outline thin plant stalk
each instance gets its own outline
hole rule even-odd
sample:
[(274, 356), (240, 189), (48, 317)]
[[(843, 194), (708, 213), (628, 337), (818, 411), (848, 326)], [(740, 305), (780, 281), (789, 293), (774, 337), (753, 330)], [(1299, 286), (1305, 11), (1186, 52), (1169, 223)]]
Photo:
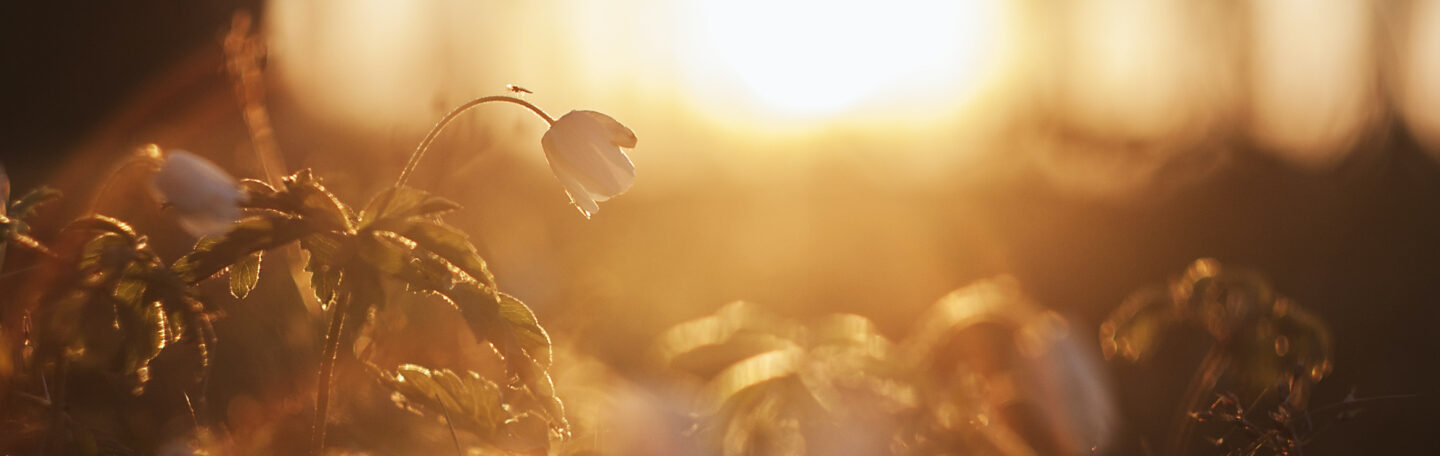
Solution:
[(450, 415), (448, 409), (444, 404), (438, 392), (434, 395), (437, 405), (438, 403), (443, 412), (455, 447), (457, 456), (464, 456), (464, 453), (454, 426), (453, 419)]
[(1185, 456), (1188, 451), (1190, 436), (1194, 428), (1194, 422), (1190, 414), (1200, 406), (1205, 394), (1213, 389), (1225, 367), (1230, 363), (1221, 344), (1215, 344), (1207, 353), (1191, 380), (1183, 397), (1181, 408), (1175, 430), (1171, 434), (1171, 440), (1168, 446), (1169, 450), (1166, 454), (1177, 456)]
[[(332, 310), (331, 323), (325, 340), (325, 344), (317, 386), (317, 396), (315, 417), (312, 429), (311, 454), (318, 456), (323, 452), (327, 417), (332, 379), (349, 306), (353, 295), (347, 295), (343, 299), (338, 300)], [(467, 111), (479, 105), (491, 102), (503, 102), (517, 104), (528, 109), (550, 124), (554, 125), (555, 119), (530, 102), (510, 96), (486, 96), (471, 100), (453, 109), (434, 125), (417, 147), (410, 157), (393, 187), (398, 188), (404, 186), (420, 160), (441, 131), (457, 117)], [(380, 204), (381, 212), (385, 210), (394, 194), (394, 191)]]
[(111, 189), (120, 179), (129, 168), (139, 165), (149, 165), (152, 172), (159, 170), (161, 165), (160, 158), (160, 148), (154, 144), (147, 144), (137, 153), (130, 155), (114, 165), (105, 173), (101, 183), (91, 196), (84, 213), (88, 215), (96, 214), (100, 203), (105, 196), (109, 194)]
[(347, 294), (343, 299), (337, 300), (332, 309), (332, 315), (330, 325), (326, 336), (317, 383), (317, 396), (314, 420), (312, 427), (311, 454), (318, 456), (322, 454), (324, 448), (329, 399), (333, 374), (350, 302), (350, 298)]
[[(460, 115), (482, 104), (493, 102), (500, 102), (516, 104), (527, 109), (545, 121), (550, 125), (554, 124), (556, 120), (539, 107), (525, 100), (510, 96), (494, 95), (476, 98), (458, 106), (442, 117), (431, 129), (418, 145), (407, 161), (396, 181), (392, 187), (397, 189), (404, 186), (420, 161), (441, 132)], [(382, 213), (387, 209), (395, 193), (391, 191), (379, 206)]]
[(555, 119), (533, 104), (525, 100), (509, 96), (498, 95), (476, 98), (453, 109), (438, 121), (420, 143), (410, 157), (393, 187), (400, 187), (406, 184), (410, 176), (425, 153), (441, 131), (457, 117), (467, 111), (482, 104), (492, 102), (504, 102), (516, 104), (526, 108), (544, 120), (550, 125), (555, 124)]

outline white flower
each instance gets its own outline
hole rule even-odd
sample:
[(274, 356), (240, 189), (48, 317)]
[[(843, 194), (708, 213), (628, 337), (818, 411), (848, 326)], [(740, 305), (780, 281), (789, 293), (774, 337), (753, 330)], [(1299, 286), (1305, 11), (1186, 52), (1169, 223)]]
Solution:
[(237, 181), (216, 165), (203, 158), (182, 150), (173, 150), (167, 154), (159, 170), (152, 178), (150, 189), (155, 198), (165, 203), (168, 208), (176, 213), (180, 225), (190, 234), (199, 237), (224, 234), (241, 213), (239, 206), (242, 196)]
[(607, 115), (591, 111), (571, 111), (554, 122), (542, 138), (541, 143), (552, 170), (565, 188), (573, 204), (588, 218), (598, 210), (598, 203), (624, 193), (633, 183), (635, 176), (634, 166), (621, 148), (634, 148), (638, 140), (632, 131)]

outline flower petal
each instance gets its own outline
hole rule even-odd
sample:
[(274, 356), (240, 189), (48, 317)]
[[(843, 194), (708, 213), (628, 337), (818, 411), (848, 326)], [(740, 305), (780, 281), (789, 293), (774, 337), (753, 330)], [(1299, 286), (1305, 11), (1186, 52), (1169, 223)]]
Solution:
[(587, 117), (598, 127), (603, 130), (608, 138), (609, 143), (625, 148), (634, 148), (637, 143), (637, 138), (633, 131), (623, 125), (610, 116), (594, 111), (573, 111), (573, 113)]
[(587, 115), (588, 111), (573, 111), (558, 120), (542, 138), (542, 145), (551, 163), (562, 162), (559, 167), (571, 171), (573, 177), (582, 183), (591, 194), (609, 197), (621, 194), (632, 185), (635, 177), (634, 165), (622, 151), (611, 143), (611, 133), (595, 116)]
[[(576, 172), (566, 161), (551, 158), (549, 162), (553, 173), (561, 183), (571, 201), (582, 213), (587, 219), (599, 210), (595, 200), (580, 181)], [(551, 155), (547, 152), (547, 158)]]
[(541, 139), (542, 146), (552, 170), (565, 187), (572, 202), (588, 217), (599, 210), (597, 203), (623, 193), (631, 187), (635, 179), (634, 165), (620, 148), (635, 146), (636, 138), (633, 132), (608, 116), (594, 111), (571, 111), (553, 122)]
[(181, 150), (175, 150), (168, 153), (163, 164), (151, 181), (151, 192), (159, 199), (167, 203), (176, 214), (182, 227), (192, 235), (201, 236), (223, 233), (240, 215), (238, 204), (242, 197), (235, 179), (214, 164), (203, 158)]

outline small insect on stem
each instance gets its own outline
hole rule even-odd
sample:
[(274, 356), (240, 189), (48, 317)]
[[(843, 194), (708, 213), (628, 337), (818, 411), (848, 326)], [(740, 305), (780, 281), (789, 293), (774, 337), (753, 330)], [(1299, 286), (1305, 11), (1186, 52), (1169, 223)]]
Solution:
[(534, 92), (530, 90), (520, 86), (512, 84), (507, 84), (506, 89), (512, 93), (519, 94), (533, 94)]

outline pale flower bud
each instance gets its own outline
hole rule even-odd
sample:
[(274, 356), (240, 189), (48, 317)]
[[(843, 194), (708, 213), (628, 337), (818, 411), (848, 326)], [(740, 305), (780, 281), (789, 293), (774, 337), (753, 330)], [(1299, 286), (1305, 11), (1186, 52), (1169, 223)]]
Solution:
[(598, 203), (623, 193), (632, 185), (635, 178), (635, 167), (621, 148), (634, 148), (638, 140), (632, 131), (607, 115), (591, 111), (571, 111), (554, 122), (542, 138), (542, 147), (553, 172), (564, 186), (572, 202), (587, 218), (598, 211)]
[(173, 150), (167, 154), (159, 170), (152, 178), (150, 188), (153, 196), (173, 211), (181, 227), (190, 234), (199, 237), (224, 234), (233, 222), (239, 218), (241, 211), (238, 205), (242, 198), (238, 182), (215, 164), (201, 157), (182, 150)]

